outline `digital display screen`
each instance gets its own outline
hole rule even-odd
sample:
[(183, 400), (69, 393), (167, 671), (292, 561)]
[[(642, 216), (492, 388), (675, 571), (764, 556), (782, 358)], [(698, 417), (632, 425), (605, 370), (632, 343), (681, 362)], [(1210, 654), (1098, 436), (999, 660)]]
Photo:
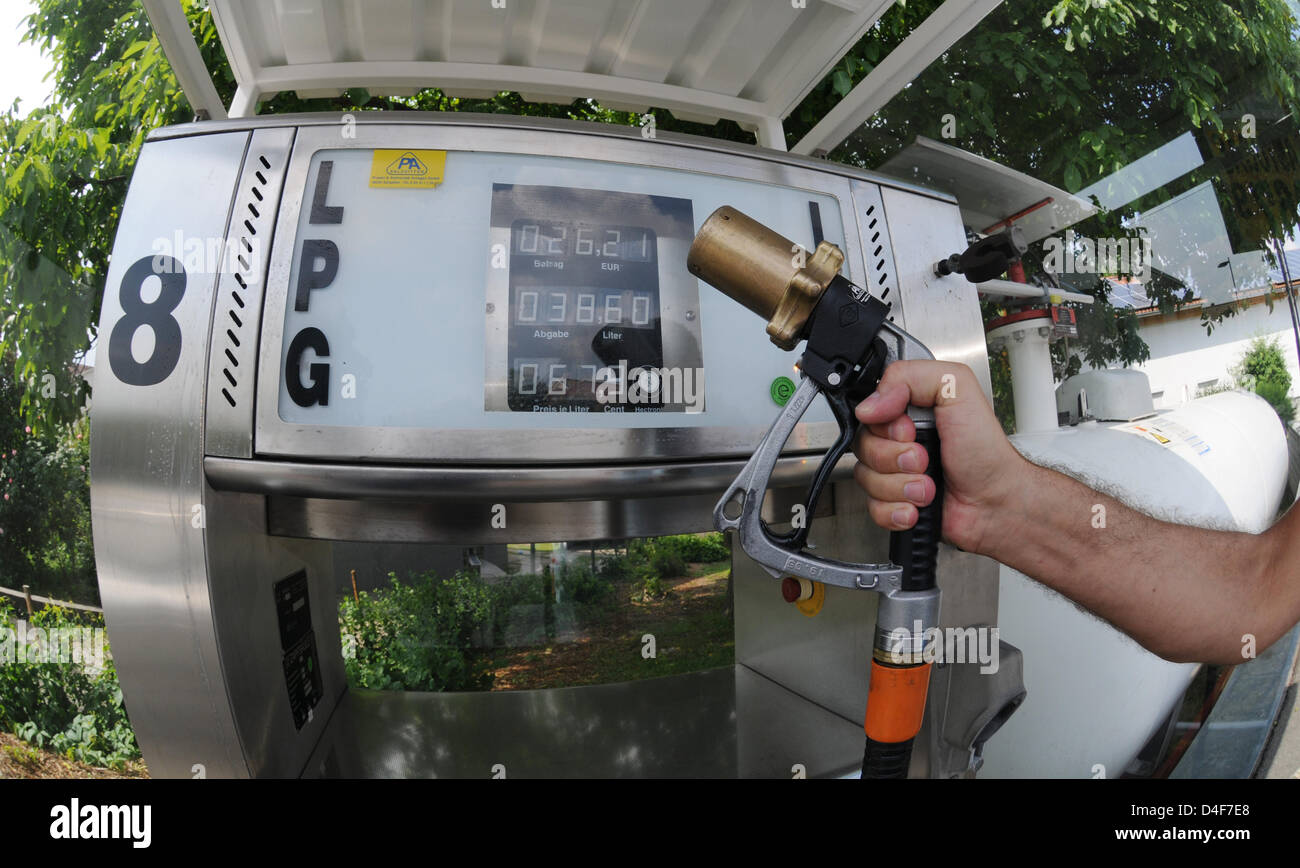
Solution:
[(520, 412), (659, 412), (679, 410), (669, 388), (674, 376), (665, 372), (663, 316), (660, 294), (660, 240), (662, 235), (690, 239), (693, 229), (690, 200), (635, 194), (565, 188), (494, 185), (493, 226), (509, 229), (508, 318), (506, 400), (509, 410)]
[[(536, 131), (448, 126), (426, 131), (414, 124), (359, 130), (356, 142), (340, 142), (336, 130), (306, 125), (295, 132), (274, 232), (258, 231), (266, 276), (258, 340), (250, 342), (220, 308), (222, 344), (230, 327), (246, 348), (230, 347), (240, 366), (214, 349), (241, 389), (252, 382), (256, 401), (233, 409), (254, 412), (254, 450), (258, 455), (344, 461), (459, 463), (488, 466), (571, 465), (678, 456), (736, 458), (772, 423), (768, 383), (791, 372), (789, 356), (772, 346), (753, 315), (691, 274), (685, 263), (697, 226), (720, 205), (731, 204), (811, 250), (816, 235), (809, 204), (818, 206), (826, 239), (844, 246), (843, 202), (825, 190), (844, 190), (843, 177), (738, 158), (718, 164), (711, 155), (651, 143), (634, 161), (599, 145), (583, 156), (567, 153), (571, 135), (552, 139)], [(804, 421), (835, 430), (829, 409), (818, 403)], [(250, 309), (257, 311), (256, 290), (239, 290)], [(233, 310), (246, 326), (256, 312)], [(419, 144), (434, 137), (446, 152)], [(219, 389), (212, 398), (231, 409)]]
[(514, 324), (522, 326), (531, 325), (612, 325), (649, 328), (658, 314), (655, 294), (628, 289), (613, 289), (601, 287), (538, 286), (534, 288), (519, 288), (514, 307)]
[(566, 256), (589, 256), (613, 260), (644, 262), (653, 261), (655, 239), (652, 231), (645, 227), (588, 225), (568, 223), (516, 220), (511, 228), (514, 253), (522, 254)]

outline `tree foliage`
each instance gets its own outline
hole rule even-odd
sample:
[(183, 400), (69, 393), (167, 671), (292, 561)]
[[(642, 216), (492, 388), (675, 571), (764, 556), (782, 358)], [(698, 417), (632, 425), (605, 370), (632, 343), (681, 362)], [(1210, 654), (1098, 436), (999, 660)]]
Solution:
[[(1207, 162), (1188, 177), (1128, 206), (1124, 214), (1100, 214), (1078, 231), (1115, 230), (1123, 215), (1152, 206), (1202, 180), (1213, 178), (1235, 249), (1251, 249), (1292, 227), (1300, 197), (1300, 144), (1295, 115), (1300, 64), (1293, 19), (1287, 0), (1007, 0), (831, 157), (872, 168), (919, 135), (938, 138), (945, 114), (957, 118), (956, 145), (1073, 191), (1128, 164), (1190, 128)], [(21, 409), (35, 427), (75, 417), (88, 389), (68, 368), (92, 340), (113, 237), (129, 177), (146, 134), (156, 127), (190, 120), (192, 114), (139, 4), (133, 0), (36, 0), (27, 39), (42, 48), (54, 63), (52, 104), (21, 115), (16, 107), (0, 116), (0, 273), (0, 355), (11, 361), (16, 381), (27, 384)], [(474, 111), (638, 124), (642, 116), (605, 109), (586, 99), (566, 106), (527, 104), (516, 93), (465, 101), (432, 89), (410, 98), (377, 98), (357, 88), (335, 99), (306, 101), (281, 93), (261, 106), (262, 113), (317, 110)], [(788, 139), (795, 142), (939, 5), (941, 0), (900, 0), (826, 76), (787, 120)], [(1102, 304), (1082, 312), (1084, 334), (1077, 357), (1091, 364), (1140, 361), (1145, 350), (1133, 319)], [(181, 0), (203, 56), (222, 100), (229, 101), (236, 87), (206, 2)], [(752, 137), (729, 120), (710, 127), (686, 123), (655, 109), (656, 127), (748, 142)], [(1151, 294), (1163, 310), (1186, 300), (1185, 286), (1155, 283)], [(1256, 117), (1257, 138), (1243, 136), (1241, 120), (1246, 113)], [(48, 372), (59, 386), (49, 395), (35, 385)], [(1106, 286), (1094, 290), (1104, 302)]]
[(1270, 403), (1285, 422), (1293, 421), (1295, 414), (1295, 407), (1289, 396), (1292, 380), (1283, 350), (1276, 338), (1257, 336), (1250, 343), (1238, 363), (1231, 372), (1239, 386), (1254, 391)]
[(474, 575), (461, 571), (443, 580), (431, 572), (413, 573), (405, 584), (393, 573), (389, 573), (390, 587), (358, 594), (355, 600), (344, 598), (339, 603), (339, 625), (347, 643), (344, 660), (350, 685), (374, 689), (436, 691), (489, 689), (493, 676), (487, 667), (485, 658), (474, 651), (474, 640), (481, 630), (491, 626), (494, 600), (492, 590)]
[(39, 433), (21, 421), (19, 407), (24, 390), (12, 381), (5, 371), (0, 370), (0, 585), (16, 589), (29, 583), (34, 593), (85, 602), (98, 602), (90, 528), (88, 431), (84, 421), (70, 427), (51, 426)]
[[(921, 135), (942, 141), (945, 121), (955, 121), (956, 137), (946, 142), (1073, 192), (1124, 167), (1189, 130), (1205, 161), (1199, 168), (1114, 212), (1104, 212), (1073, 228), (1083, 236), (1120, 237), (1136, 233), (1124, 221), (1206, 181), (1212, 181), (1234, 250), (1266, 249), (1268, 240), (1285, 237), (1295, 228), (1300, 201), (1299, 50), (1292, 8), (1285, 0), (1155, 2), (1151, 0), (1007, 0), (831, 155), (833, 159), (875, 169)], [(941, 3), (937, 0), (914, 0), (894, 7), (808, 96), (786, 126), (791, 142), (799, 138)], [(1140, 363), (1149, 355), (1133, 314), (1109, 306), (1109, 286), (1101, 280), (1088, 290), (1098, 302), (1079, 309), (1081, 338), (1065, 354), (1058, 348), (1058, 372), (1068, 376), (1084, 362), (1094, 366)], [(1159, 273), (1143, 288), (1163, 313), (1194, 299), (1197, 290)], [(1226, 305), (1203, 314), (1207, 329), (1234, 309)], [(1030, 250), (1029, 272), (1039, 271), (1036, 251)]]

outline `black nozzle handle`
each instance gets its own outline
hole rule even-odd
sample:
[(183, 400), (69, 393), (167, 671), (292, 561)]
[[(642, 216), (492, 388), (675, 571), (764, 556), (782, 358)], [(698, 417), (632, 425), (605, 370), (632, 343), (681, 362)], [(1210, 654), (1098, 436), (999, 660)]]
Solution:
[(936, 493), (929, 505), (919, 508), (917, 521), (911, 529), (890, 533), (890, 560), (902, 569), (902, 591), (926, 590), (936, 586), (936, 566), (938, 547), (942, 534), (942, 507), (944, 495), (944, 482), (941, 465), (940, 442), (937, 430), (928, 420), (916, 426), (916, 441), (924, 447), (929, 457), (925, 475), (934, 480)]

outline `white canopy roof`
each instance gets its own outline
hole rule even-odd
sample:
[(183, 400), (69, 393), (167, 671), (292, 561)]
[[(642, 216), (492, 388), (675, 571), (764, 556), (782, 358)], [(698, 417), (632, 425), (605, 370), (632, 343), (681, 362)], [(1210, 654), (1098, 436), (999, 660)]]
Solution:
[(1091, 202), (1026, 174), (953, 146), (919, 136), (915, 141), (879, 167), (877, 171), (955, 195), (960, 204), (963, 221), (978, 233), (986, 234), (1013, 220), (1024, 232), (1028, 241), (1035, 241), (1074, 225), (1096, 213), (1097, 209)]
[[(456, 96), (487, 96), (503, 90), (517, 91), (529, 101), (554, 102), (589, 97), (611, 107), (639, 111), (658, 105), (684, 119), (709, 123), (728, 117), (753, 130), (779, 131), (779, 123), (894, 1), (886, 0), (500, 0), (210, 0), (213, 16), (240, 89), (230, 114), (252, 115), (258, 100), (282, 91), (295, 91), (304, 97), (333, 96), (355, 86), (383, 95), (408, 95), (434, 85)], [(175, 0), (150, 0), (147, 4), (156, 29), (185, 23)]]
[[(487, 96), (503, 90), (517, 91), (529, 101), (558, 102), (590, 97), (609, 107), (637, 111), (659, 106), (686, 120), (710, 123), (726, 117), (755, 132), (761, 145), (784, 149), (781, 122), (895, 0), (211, 0), (212, 13), (240, 90), (229, 109), (230, 116), (254, 115), (258, 101), (281, 91), (295, 91), (304, 97), (331, 96), (356, 86), (381, 95), (406, 95), (434, 86), (456, 96)], [(142, 0), (187, 96), (201, 116), (227, 117), (200, 57), (178, 0)], [(909, 40), (894, 54), (906, 54), (908, 71), (935, 58), (1000, 0), (978, 0), (974, 17), (970, 0), (947, 0), (913, 36), (924, 36), (944, 22), (941, 40)], [(908, 82), (895, 74), (864, 81), (844, 103), (871, 111)]]

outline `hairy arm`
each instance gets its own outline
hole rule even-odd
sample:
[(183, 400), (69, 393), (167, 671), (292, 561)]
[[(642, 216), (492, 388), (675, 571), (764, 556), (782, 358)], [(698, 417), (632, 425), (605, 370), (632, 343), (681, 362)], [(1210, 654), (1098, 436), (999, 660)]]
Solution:
[[(1058, 591), (1118, 627), (1154, 653), (1171, 660), (1240, 663), (1248, 646), (1261, 652), (1300, 619), (1300, 510), (1294, 510), (1263, 535), (1206, 530), (1163, 522), (1143, 514), (1060, 473), (1029, 463), (1007, 441), (972, 372), (964, 366), (938, 362), (901, 362), (889, 367), (876, 394), (858, 407), (858, 418), (866, 424), (855, 450), (861, 462), (856, 469), (858, 482), (869, 493), (872, 518), (889, 530), (908, 528), (916, 521), (915, 507), (931, 502), (934, 486), (924, 475), (925, 451), (914, 444), (914, 429), (904, 412), (908, 403), (935, 407), (945, 476), (944, 535), (955, 546), (989, 556)], [(1094, 521), (1096, 504), (1105, 507), (1104, 528)]]

